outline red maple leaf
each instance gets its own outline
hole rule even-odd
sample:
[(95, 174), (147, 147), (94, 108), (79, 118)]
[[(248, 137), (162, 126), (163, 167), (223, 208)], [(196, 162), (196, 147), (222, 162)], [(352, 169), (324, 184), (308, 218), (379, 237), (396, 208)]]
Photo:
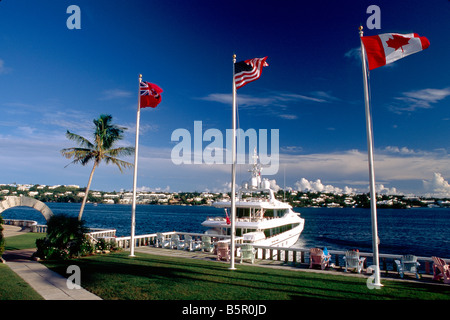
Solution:
[(395, 49), (396, 50), (400, 49), (401, 47), (403, 52), (403, 46), (408, 44), (410, 39), (411, 38), (406, 38), (402, 36), (396, 35), (392, 35), (393, 37), (393, 39), (388, 39), (390, 40), (386, 41), (387, 46)]

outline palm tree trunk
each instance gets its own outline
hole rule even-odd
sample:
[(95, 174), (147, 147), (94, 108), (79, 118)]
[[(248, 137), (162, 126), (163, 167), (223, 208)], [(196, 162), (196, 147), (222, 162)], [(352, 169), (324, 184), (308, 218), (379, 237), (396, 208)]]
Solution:
[(97, 166), (97, 161), (95, 161), (91, 172), (90, 175), (87, 187), (86, 188), (85, 195), (83, 199), (82, 203), (78, 217), (78, 220), (81, 221), (82, 216), (84, 209), (88, 196), (88, 194), (92, 180), (94, 172)]

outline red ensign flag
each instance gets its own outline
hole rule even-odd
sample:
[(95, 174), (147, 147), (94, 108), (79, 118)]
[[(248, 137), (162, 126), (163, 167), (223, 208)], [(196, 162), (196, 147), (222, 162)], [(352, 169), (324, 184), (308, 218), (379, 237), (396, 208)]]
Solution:
[(149, 83), (141, 80), (140, 85), (140, 108), (144, 108), (149, 107), (155, 108), (161, 101), (161, 95), (160, 95), (163, 91), (160, 87), (155, 84)]

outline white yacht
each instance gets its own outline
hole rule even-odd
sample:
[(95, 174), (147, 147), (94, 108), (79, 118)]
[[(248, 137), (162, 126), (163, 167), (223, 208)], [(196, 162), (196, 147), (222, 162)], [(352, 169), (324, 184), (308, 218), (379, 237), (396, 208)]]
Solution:
[[(236, 208), (236, 219), (235, 223), (236, 233), (236, 237), (242, 237), (243, 242), (265, 246), (289, 247), (296, 243), (304, 227), (304, 219), (300, 217), (299, 213), (293, 211), (290, 204), (276, 200), (274, 192), (270, 187), (270, 182), (266, 179), (261, 179), (261, 167), (257, 160), (258, 157), (255, 152), (251, 179), (248, 183), (244, 183), (235, 202)], [(230, 213), (231, 201), (220, 201), (212, 203), (214, 207), (225, 208), (225, 212), (223, 216), (217, 217), (208, 217), (201, 225), (209, 228), (205, 233), (211, 235), (230, 235), (231, 226), (227, 211)]]

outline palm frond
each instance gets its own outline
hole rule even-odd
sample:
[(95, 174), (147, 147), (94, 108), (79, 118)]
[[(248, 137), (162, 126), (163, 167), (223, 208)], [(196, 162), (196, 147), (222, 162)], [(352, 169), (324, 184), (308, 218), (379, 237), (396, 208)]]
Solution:
[(116, 158), (115, 157), (105, 156), (104, 159), (107, 164), (110, 163), (117, 165), (122, 174), (124, 168), (126, 169), (130, 168), (134, 166), (133, 164)]
[(87, 139), (77, 134), (73, 133), (72, 133), (67, 130), (66, 135), (66, 137), (70, 140), (77, 142), (79, 146), (93, 149), (95, 146)]
[(73, 157), (75, 157), (77, 158), (86, 156), (94, 151), (92, 149), (84, 148), (77, 148), (73, 147), (75, 148), (67, 148), (60, 150), (61, 154), (65, 157), (69, 159)]
[(83, 165), (83, 166), (90, 162), (91, 160), (95, 158), (96, 152), (90, 149), (82, 148), (67, 148), (61, 150), (61, 153), (65, 158), (70, 159), (74, 159), (72, 162), (65, 166), (66, 167), (70, 164), (75, 164), (79, 163)]
[(135, 150), (135, 148), (133, 147), (120, 147), (118, 148), (106, 150), (105, 154), (106, 154), (112, 157), (123, 156), (129, 156), (134, 154)]
[(123, 133), (126, 129), (126, 128), (115, 125), (111, 123), (112, 119), (112, 115), (106, 115), (102, 114), (99, 118), (94, 120), (95, 130), (94, 134), (95, 140), (97, 145), (104, 149), (109, 149), (113, 147), (116, 142), (123, 139)]

